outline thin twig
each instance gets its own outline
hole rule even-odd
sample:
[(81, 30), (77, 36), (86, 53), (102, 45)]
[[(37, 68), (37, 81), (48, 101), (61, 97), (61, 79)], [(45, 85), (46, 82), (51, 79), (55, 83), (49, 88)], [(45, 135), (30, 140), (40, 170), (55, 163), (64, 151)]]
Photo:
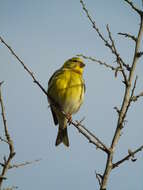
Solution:
[(41, 159), (37, 159), (32, 161), (27, 161), (23, 163), (10, 165), (9, 168), (10, 169), (22, 167), (28, 165), (30, 165), (37, 162), (41, 161)]
[(119, 116), (120, 112), (120, 109), (116, 106), (112, 109), (116, 110), (116, 111)]
[(131, 0), (123, 0), (126, 2), (131, 6), (133, 10), (134, 10), (141, 16), (143, 16), (143, 11), (136, 7)]
[[(133, 86), (129, 100), (126, 110), (124, 115), (126, 115), (128, 111), (132, 101), (132, 97), (133, 97), (136, 86), (137, 81), (138, 77), (139, 76), (136, 76)], [(124, 117), (125, 119), (125, 116)]]
[(133, 95), (134, 97), (134, 93), (136, 86), (138, 78), (138, 76), (136, 76), (133, 87), (131, 94), (130, 100), (131, 102)]
[(117, 51), (114, 40), (113, 40), (109, 26), (107, 25), (106, 27), (108, 32), (109, 38), (111, 42), (112, 46), (112, 51), (116, 56), (116, 60), (119, 65), (121, 69), (122, 75), (123, 75), (125, 84), (127, 85), (127, 77), (123, 68), (124, 65), (129, 72), (128, 68), (129, 69), (122, 59)]
[(9, 149), (9, 153), (8, 157), (5, 161), (5, 164), (3, 168), (1, 173), (0, 184), (0, 190), (2, 185), (3, 179), (4, 176), (5, 178), (5, 175), (9, 167), (11, 161), (15, 155), (14, 147), (13, 142), (8, 131), (8, 129), (6, 119), (4, 108), (4, 105), (2, 97), (1, 86), (2, 82), (0, 85), (0, 101), (2, 116), (4, 128), (5, 135), (6, 139), (8, 142)]
[(7, 44), (1, 36), (0, 37), (0, 41), (9, 49), (12, 54), (13, 56), (14, 54), (14, 56), (21, 64), (27, 72), (32, 78), (34, 83), (36, 83), (47, 96), (47, 92), (46, 91), (38, 81), (35, 77), (33, 73), (33, 72), (30, 71), (30, 70), (24, 63), (16, 54), (12, 48)]
[(126, 161), (128, 161), (131, 157), (135, 157), (133, 156), (140, 151), (142, 151), (143, 149), (143, 145), (139, 147), (139, 148), (134, 151), (129, 151), (127, 156), (124, 157), (124, 158), (113, 164), (112, 169), (116, 168), (117, 167), (121, 164), (125, 162)]
[(9, 142), (3, 138), (1, 136), (0, 139), (1, 141), (6, 143), (9, 144)]
[(112, 69), (110, 70), (116, 71), (117, 69), (117, 68), (112, 66), (109, 64), (107, 64), (107, 63), (97, 59), (89, 56), (85, 56), (81, 54), (79, 54), (76, 56), (82, 57), (82, 58), (90, 60), (104, 66), (107, 68)]
[(89, 13), (89, 12), (86, 7), (84, 2), (82, 1), (84, 0), (80, 0), (80, 2), (84, 11), (85, 11), (86, 15), (91, 23), (93, 27), (96, 31), (100, 38), (102, 39), (106, 46), (110, 46), (110, 45), (107, 40), (106, 40), (102, 34), (99, 30), (97, 26), (96, 25), (95, 21), (94, 21)]
[(101, 181), (102, 183), (103, 176), (95, 171), (96, 177), (98, 181), (99, 185), (100, 187), (101, 185)]
[[(9, 165), (9, 168), (7, 169), (10, 169), (22, 167), (28, 165), (30, 165), (36, 162), (38, 162), (42, 159), (38, 159), (31, 161), (27, 161), (19, 164), (15, 164)], [(0, 163), (0, 164), (3, 168), (5, 165), (5, 163)]]
[(136, 41), (136, 37), (135, 36), (128, 33), (124, 33), (120, 32), (117, 34), (124, 36), (124, 37), (132, 39), (135, 43)]

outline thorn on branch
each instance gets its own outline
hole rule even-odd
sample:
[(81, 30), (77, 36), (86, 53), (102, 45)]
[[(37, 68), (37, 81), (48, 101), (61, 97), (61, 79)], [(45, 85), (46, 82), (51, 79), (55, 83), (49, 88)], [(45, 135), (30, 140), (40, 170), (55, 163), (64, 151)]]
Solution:
[(123, 124), (124, 127), (128, 122), (129, 121), (124, 119)]
[(100, 187), (101, 187), (102, 179), (103, 181), (103, 177), (99, 172), (98, 174), (95, 170), (96, 177), (98, 181)]
[(123, 135), (123, 131), (121, 131), (120, 136), (121, 137)]
[(119, 71), (121, 72), (121, 68), (122, 69), (119, 65), (115, 70), (115, 78), (116, 78)]
[(140, 58), (143, 54), (143, 52), (137, 52), (136, 55), (137, 58)]
[[(136, 86), (138, 78), (138, 76), (136, 76), (133, 87), (130, 98), (130, 102), (129, 103), (131, 103), (131, 101), (135, 101), (133, 100), (134, 98), (132, 97), (136, 97), (134, 95), (134, 93)], [(137, 100), (137, 99), (136, 98), (136, 100)], [(130, 105), (131, 104), (129, 104), (129, 105)]]
[(132, 163), (133, 162), (134, 162), (138, 159), (136, 158), (135, 157), (135, 156), (131, 149), (128, 149), (128, 154), (130, 155)]
[(120, 111), (116, 105), (114, 108), (119, 115), (120, 113)]
[(3, 81), (1, 81), (0, 84), (0, 86), (5, 82)]
[(134, 102), (138, 100), (138, 98), (142, 97), (143, 96), (143, 92), (141, 92), (141, 93), (135, 96), (132, 96), (131, 101), (135, 101)]
[(121, 82), (126, 86), (128, 86), (128, 82), (124, 80)]
[(137, 161), (137, 158), (131, 158), (132, 163), (133, 162)]
[(0, 176), (0, 180), (6, 180), (7, 178), (1, 175)]
[(123, 65), (126, 67), (127, 71), (131, 72), (129, 71), (131, 71), (131, 66), (130, 68), (129, 64), (125, 64), (127, 65)]

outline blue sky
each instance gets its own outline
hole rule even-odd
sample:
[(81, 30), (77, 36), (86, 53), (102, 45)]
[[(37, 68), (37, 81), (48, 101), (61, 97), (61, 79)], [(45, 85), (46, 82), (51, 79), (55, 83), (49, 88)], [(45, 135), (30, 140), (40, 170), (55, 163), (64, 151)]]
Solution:
[[(70, 145), (69, 149), (63, 146), (55, 147), (55, 141), (58, 129), (54, 126), (47, 100), (39, 88), (33, 83), (31, 79), (16, 60), (2, 44), (0, 47), (0, 81), (4, 80), (3, 90), (3, 94), (9, 130), (14, 142), (16, 154), (13, 163), (20, 163), (25, 161), (29, 161), (41, 158), (42, 160), (38, 163), (9, 171), (4, 186), (17, 186), (21, 189), (36, 189), (34, 190), (49, 188), (53, 190), (60, 189), (80, 189), (85, 190), (98, 188), (98, 183), (96, 179), (95, 172), (103, 173), (105, 167), (106, 155), (99, 150), (87, 141), (74, 127), (70, 126), (68, 130)], [(47, 88), (48, 80), (54, 71), (60, 67), (66, 59), (81, 53), (88, 56), (92, 56), (107, 62), (116, 66), (115, 59), (99, 38), (89, 22), (81, 7), (80, 1), (54, 0), (33, 1), (25, 0), (4, 1), (0, 0), (0, 34), (13, 48), (17, 54), (34, 73), (37, 78), (45, 88)], [(73, 118), (80, 121), (85, 115), (84, 125), (98, 136), (109, 146), (116, 127), (117, 115), (113, 107), (120, 106), (123, 96), (124, 88), (120, 74), (115, 80), (113, 72), (92, 62), (85, 60), (86, 65), (84, 76), (86, 87), (85, 101), (80, 110)], [(139, 21), (138, 17), (124, 1), (104, 0), (97, 1), (89, 0), (85, 2), (92, 16), (105, 36), (107, 36), (106, 28), (106, 24), (109, 24), (116, 44), (121, 55), (126, 62), (130, 64), (133, 56), (134, 43), (118, 35), (117, 32), (129, 32), (132, 34), (136, 34), (139, 25)], [(117, 161), (127, 154), (128, 148), (133, 149), (143, 144), (142, 139), (142, 111), (143, 103), (141, 98), (138, 102), (133, 105), (129, 111), (127, 118), (128, 122), (123, 130), (123, 134), (119, 142), (114, 160)], [(143, 152), (137, 155), (138, 160), (134, 163), (130, 162), (125, 163), (111, 173), (108, 186), (109, 190), (118, 189), (135, 189), (142, 190)], [(136, 92), (137, 94), (143, 90), (143, 78), (142, 74), (143, 66), (141, 58), (138, 63), (136, 73), (139, 77)], [(8, 151), (6, 146), (1, 143), (0, 146), (2, 152), (0, 158)], [(141, 0), (135, 0), (137, 6), (141, 7)], [(0, 118), (0, 126), (2, 126), (2, 122)]]

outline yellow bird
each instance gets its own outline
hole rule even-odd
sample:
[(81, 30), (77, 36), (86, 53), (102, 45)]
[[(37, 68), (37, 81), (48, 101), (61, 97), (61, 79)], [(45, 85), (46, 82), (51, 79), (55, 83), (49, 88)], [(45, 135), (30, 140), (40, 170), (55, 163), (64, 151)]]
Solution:
[(59, 124), (58, 134), (57, 137), (55, 145), (57, 146), (61, 143), (62, 143), (68, 147), (69, 145), (68, 135), (67, 131), (67, 127), (68, 119), (63, 115), (62, 111), (64, 112), (69, 119), (70, 121), (71, 116), (78, 111), (83, 101), (85, 89), (85, 86), (83, 78), (83, 69), (85, 65), (82, 59), (78, 57), (73, 57), (65, 62), (63, 66), (53, 74), (48, 83), (48, 100), (50, 104), (51, 110), (53, 117), (55, 125)]

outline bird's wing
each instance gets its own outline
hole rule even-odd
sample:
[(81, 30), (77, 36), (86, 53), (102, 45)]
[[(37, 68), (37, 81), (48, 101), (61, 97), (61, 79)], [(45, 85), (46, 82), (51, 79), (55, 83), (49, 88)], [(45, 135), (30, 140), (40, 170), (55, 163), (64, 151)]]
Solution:
[[(55, 113), (53, 106), (52, 105), (52, 103), (55, 105), (57, 105), (57, 108), (59, 106), (57, 102), (52, 98), (54, 97), (50, 97), (50, 94), (48, 98), (51, 105), (50, 108), (51, 106), (51, 110), (53, 118), (55, 125), (59, 124), (58, 123), (58, 120), (56, 115), (56, 111)], [(51, 77), (48, 82), (48, 91), (49, 93), (52, 88), (53, 82), (54, 84), (54, 79), (60, 74), (63, 72), (60, 68), (59, 70), (55, 71), (53, 75)]]
[(53, 79), (63, 72), (60, 68), (59, 70), (55, 71), (51, 77), (50, 78), (48, 82), (48, 91), (49, 91), (53, 83)]
[(51, 105), (51, 110), (54, 122), (55, 126), (56, 125), (58, 124), (58, 120), (55, 112), (53, 108), (52, 107)]

